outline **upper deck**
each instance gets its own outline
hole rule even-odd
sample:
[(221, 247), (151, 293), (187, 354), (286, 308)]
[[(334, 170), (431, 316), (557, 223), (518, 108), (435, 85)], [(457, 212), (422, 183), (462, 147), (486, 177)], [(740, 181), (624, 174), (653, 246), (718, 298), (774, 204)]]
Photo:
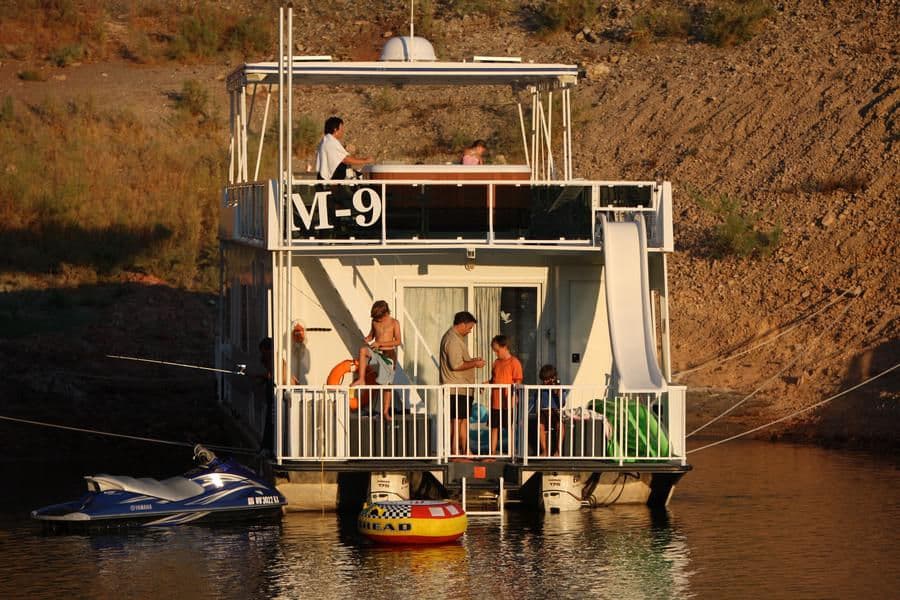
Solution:
[[(382, 249), (386, 252), (457, 247), (519, 250), (541, 248), (549, 252), (592, 252), (602, 249), (598, 225), (600, 212), (614, 215), (613, 220), (643, 214), (650, 251), (672, 251), (671, 186), (657, 181), (592, 181), (576, 178), (573, 169), (573, 129), (571, 96), (581, 72), (577, 65), (523, 62), (511, 57), (475, 57), (470, 61), (437, 61), (429, 43), (422, 38), (406, 37), (389, 39), (380, 61), (338, 62), (326, 56), (294, 57), (290, 23), (281, 29), (278, 61), (241, 65), (226, 79), (231, 98), (231, 163), (221, 211), (220, 238), (276, 251), (289, 249), (307, 253)], [(293, 121), (300, 94), (326, 94), (341, 87), (357, 90), (367, 86), (389, 87), (401, 97), (407, 86), (429, 86), (440, 97), (462, 86), (508, 86), (517, 109), (518, 123), (504, 124), (504, 129), (521, 132), (521, 143), (504, 148), (514, 164), (462, 165), (436, 161), (434, 157), (385, 157), (362, 172), (359, 179), (315, 182), (313, 173), (299, 171), (294, 164)], [(272, 104), (277, 112), (278, 165), (263, 165), (264, 148)], [(498, 101), (495, 91), (484, 94), (488, 105)], [(257, 91), (265, 90), (265, 106), (258, 106)]]
[(529, 181), (527, 165), (490, 165), (482, 168), (457, 165), (374, 165), (366, 175), (372, 179), (319, 182), (306, 179), (293, 179), (290, 200), (279, 198), (277, 181), (241, 183), (227, 186), (220, 216), (220, 238), (274, 250), (292, 249), (306, 252), (348, 250), (397, 252), (411, 249), (453, 247), (508, 249), (513, 250), (541, 248), (554, 251), (596, 251), (602, 249), (598, 214), (629, 215), (642, 214), (647, 226), (648, 251), (672, 252), (671, 184), (648, 181)]

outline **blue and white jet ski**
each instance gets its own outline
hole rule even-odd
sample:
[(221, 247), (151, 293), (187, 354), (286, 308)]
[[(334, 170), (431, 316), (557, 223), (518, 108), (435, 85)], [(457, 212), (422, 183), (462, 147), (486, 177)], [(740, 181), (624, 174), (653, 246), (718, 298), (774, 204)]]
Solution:
[(183, 475), (162, 480), (105, 475), (85, 476), (89, 492), (77, 500), (49, 506), (32, 511), (32, 517), (42, 522), (51, 529), (135, 526), (147, 527), (216, 521), (255, 520), (280, 517), (286, 500), (277, 490), (263, 482), (256, 473), (230, 458), (223, 460), (204, 447), (197, 445), (194, 449), (194, 459), (199, 465)]

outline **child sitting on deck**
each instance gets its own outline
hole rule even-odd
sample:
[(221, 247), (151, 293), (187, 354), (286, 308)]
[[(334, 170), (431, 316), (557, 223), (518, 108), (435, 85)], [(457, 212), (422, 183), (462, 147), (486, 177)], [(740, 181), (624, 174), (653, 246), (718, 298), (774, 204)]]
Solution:
[[(370, 332), (365, 338), (366, 345), (360, 347), (357, 377), (350, 385), (351, 387), (365, 384), (366, 369), (370, 367), (376, 372), (376, 384), (381, 385), (389, 385), (393, 383), (397, 354), (396, 348), (401, 344), (401, 335), (399, 322), (391, 316), (388, 303), (382, 299), (372, 304), (371, 313), (372, 322)], [(391, 420), (392, 390), (387, 390), (383, 393), (382, 414), (386, 420)]]

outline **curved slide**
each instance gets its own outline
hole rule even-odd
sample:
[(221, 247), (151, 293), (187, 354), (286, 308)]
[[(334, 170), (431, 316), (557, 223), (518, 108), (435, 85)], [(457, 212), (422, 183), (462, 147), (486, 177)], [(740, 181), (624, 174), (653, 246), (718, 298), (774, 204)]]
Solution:
[(607, 310), (615, 373), (618, 384), (618, 393), (656, 393), (666, 391), (667, 387), (658, 364), (650, 301), (646, 238), (643, 218), (639, 214), (634, 222), (608, 222), (606, 215), (601, 215), (603, 242)]

